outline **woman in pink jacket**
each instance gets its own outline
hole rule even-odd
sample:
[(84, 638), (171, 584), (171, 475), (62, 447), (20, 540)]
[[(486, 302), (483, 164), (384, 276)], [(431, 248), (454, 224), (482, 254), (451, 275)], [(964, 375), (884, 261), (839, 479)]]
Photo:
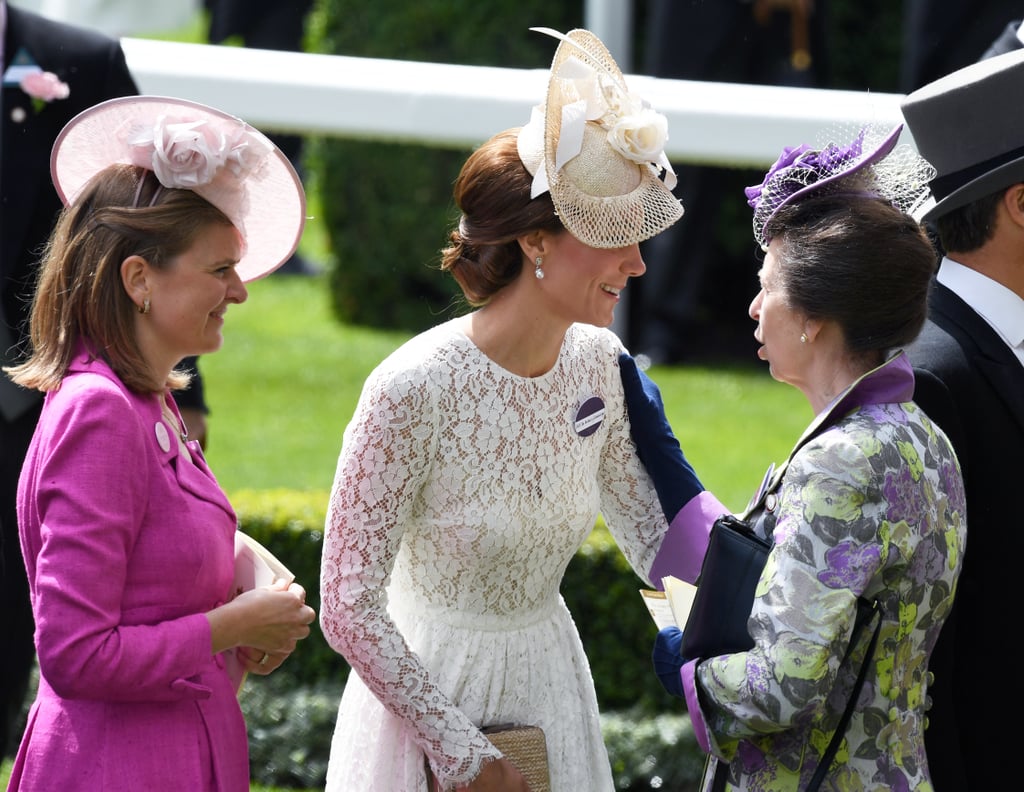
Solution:
[(187, 386), (187, 376), (175, 368), (185, 356), (211, 353), (221, 346), (225, 311), (248, 297), (244, 282), (270, 273), (293, 253), (302, 230), (306, 204), (295, 170), (266, 137), (237, 118), (184, 100), (142, 96), (103, 102), (73, 119), (56, 140), (51, 160), (53, 180), (65, 206), (45, 256), (31, 316), (32, 357), (8, 371), (17, 384), (46, 392), (45, 405), (21, 475), (17, 501), (20, 537), (31, 589), (40, 679), (8, 790), (173, 790), (241, 792), (249, 789), (247, 734), (230, 668), (266, 675), (286, 660), (315, 617), (297, 583), (233, 592), (236, 515), (203, 458), (198, 443), (187, 438), (171, 391)]

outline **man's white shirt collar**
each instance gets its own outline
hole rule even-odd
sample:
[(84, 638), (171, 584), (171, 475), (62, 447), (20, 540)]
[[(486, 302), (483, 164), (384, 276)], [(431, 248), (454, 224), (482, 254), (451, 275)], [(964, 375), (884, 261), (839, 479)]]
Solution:
[(937, 281), (953, 291), (988, 323), (1012, 350), (1024, 366), (1024, 300), (1008, 288), (973, 269), (945, 257), (937, 274)]

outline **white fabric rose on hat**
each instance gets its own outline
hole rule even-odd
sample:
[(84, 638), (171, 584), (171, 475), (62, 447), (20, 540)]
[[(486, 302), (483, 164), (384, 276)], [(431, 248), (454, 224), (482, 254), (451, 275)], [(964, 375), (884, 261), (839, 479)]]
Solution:
[(209, 183), (226, 160), (225, 145), (222, 136), (218, 135), (203, 121), (176, 122), (161, 115), (152, 128), (142, 130), (127, 140), (132, 149), (132, 163), (153, 170), (162, 185), (169, 188), (193, 189), (197, 186)]
[(639, 111), (616, 119), (608, 132), (608, 142), (626, 158), (639, 164), (658, 162), (663, 151), (668, 137), (668, 123), (665, 116), (649, 108), (643, 108)]

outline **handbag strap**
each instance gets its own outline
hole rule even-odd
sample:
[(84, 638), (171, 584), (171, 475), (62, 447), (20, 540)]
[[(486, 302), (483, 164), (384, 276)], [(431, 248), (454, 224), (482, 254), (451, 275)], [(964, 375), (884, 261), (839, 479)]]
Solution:
[[(870, 601), (858, 597), (858, 617), (856, 618), (847, 654), (853, 649), (864, 626), (874, 615), (878, 617), (865, 657), (861, 664), (855, 684), (843, 713), (826, 750), (805, 792), (816, 792), (819, 788), (832, 764), (855, 708), (857, 700), (866, 678), (868, 666), (875, 652), (882, 622), (882, 609), (878, 600)], [(716, 765), (711, 792), (724, 792), (727, 781), (728, 764), (719, 760)], [(868, 618), (859, 618), (863, 610), (871, 610)]]
[(880, 603), (876, 600), (869, 602), (863, 598), (859, 598), (858, 618), (860, 614), (860, 606), (870, 610), (870, 614), (866, 619), (856, 618), (854, 630), (851, 636), (849, 653), (856, 644), (861, 630), (872, 617), (877, 616), (877, 622), (864, 658), (861, 664), (855, 684), (847, 703), (846, 707), (827, 748), (807, 788), (807, 792), (815, 792), (820, 786), (831, 765), (853, 713), (858, 698), (866, 678), (869, 663), (873, 658), (876, 648), (882, 622), (882, 609)]

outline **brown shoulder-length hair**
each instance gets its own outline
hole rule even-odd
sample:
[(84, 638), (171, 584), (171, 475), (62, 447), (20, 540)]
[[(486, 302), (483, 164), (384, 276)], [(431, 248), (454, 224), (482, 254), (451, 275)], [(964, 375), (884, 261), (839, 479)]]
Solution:
[(143, 257), (156, 269), (164, 269), (189, 248), (200, 233), (212, 223), (231, 225), (230, 220), (218, 209), (191, 190), (163, 188), (150, 170), (118, 163), (99, 172), (91, 179), (74, 205), (64, 208), (48, 241), (38, 275), (30, 317), (31, 352), (25, 363), (6, 369), (15, 383), (44, 392), (57, 389), (66, 373), (77, 343), (85, 341), (93, 355), (103, 358), (129, 389), (143, 394), (187, 386), (188, 374), (174, 370), (166, 382), (157, 382), (140, 349), (135, 332), (135, 314), (138, 309), (126, 291), (121, 278), (121, 263), (133, 254)]
[(487, 304), (498, 291), (516, 279), (522, 270), (524, 258), (517, 239), (538, 229), (558, 233), (565, 230), (555, 211), (548, 191), (532, 200), (530, 196), (533, 178), (520, 159), (516, 145), (519, 128), (512, 128), (496, 134), (474, 151), (464, 164), (455, 182), (453, 194), (455, 205), (462, 214), (457, 227), (450, 232), (449, 243), (441, 252), (440, 268), (451, 273), (458, 283), (468, 303), (475, 307)]

